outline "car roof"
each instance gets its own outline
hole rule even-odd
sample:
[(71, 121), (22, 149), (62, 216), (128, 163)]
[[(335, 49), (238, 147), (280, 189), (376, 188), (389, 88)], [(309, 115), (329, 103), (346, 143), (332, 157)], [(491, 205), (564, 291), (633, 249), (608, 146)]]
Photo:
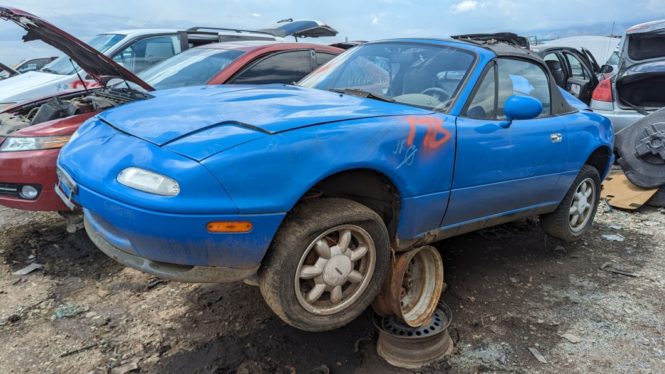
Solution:
[(176, 33), (180, 30), (174, 29), (127, 29), (123, 30), (118, 30), (110, 32), (101, 33), (100, 35), (104, 35), (115, 34), (124, 35), (127, 37), (133, 37), (137, 36), (157, 34), (172, 33)]
[(234, 41), (228, 42), (212, 43), (196, 47), (195, 49), (209, 49), (232, 50), (238, 50), (247, 52), (256, 50), (265, 49), (290, 50), (293, 49), (314, 49), (340, 53), (344, 50), (338, 48), (320, 44), (295, 42), (278, 42), (267, 40), (250, 40), (246, 41)]
[(643, 23), (635, 25), (631, 27), (626, 30), (626, 34), (630, 34), (645, 33), (662, 30), (665, 31), (665, 19), (660, 19), (662, 20), (657, 20)]

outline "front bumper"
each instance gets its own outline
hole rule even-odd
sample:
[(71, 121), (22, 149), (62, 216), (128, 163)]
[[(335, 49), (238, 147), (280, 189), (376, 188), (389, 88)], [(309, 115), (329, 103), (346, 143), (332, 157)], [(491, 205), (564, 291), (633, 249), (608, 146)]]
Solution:
[(11, 208), (34, 211), (65, 211), (69, 210), (55, 193), (53, 187), (57, 183), (56, 168), (56, 162), (60, 149), (52, 149), (44, 150), (13, 152), (0, 152), (0, 185), (12, 186), (33, 185), (39, 187), (40, 193), (35, 200), (22, 199), (16, 194), (5, 191), (4, 193), (0, 192), (0, 204)]
[(259, 265), (253, 268), (243, 269), (238, 269), (226, 267), (194, 266), (187, 266), (154, 261), (130, 254), (115, 247), (104, 238), (90, 223), (88, 219), (84, 219), (84, 223), (87, 234), (94, 244), (103, 252), (108, 256), (120, 263), (131, 268), (165, 279), (183, 282), (202, 283), (222, 283), (239, 281), (252, 276), (258, 271)]
[[(78, 185), (75, 195), (75, 202), (82, 206), (87, 226), (112, 247), (128, 255), (154, 262), (185, 266), (206, 267), (219, 267), (244, 270), (252, 273), (259, 266), (267, 250), (285, 215), (281, 213), (244, 215), (238, 214), (220, 214), (168, 213), (140, 208), (121, 202), (92, 191), (84, 186)], [(208, 223), (218, 221), (247, 221), (252, 223), (253, 227), (249, 233), (210, 233), (207, 228)]]

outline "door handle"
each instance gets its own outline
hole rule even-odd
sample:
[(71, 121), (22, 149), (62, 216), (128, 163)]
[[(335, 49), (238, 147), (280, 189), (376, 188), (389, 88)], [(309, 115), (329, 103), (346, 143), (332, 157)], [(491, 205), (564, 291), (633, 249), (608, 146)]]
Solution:
[(560, 133), (552, 133), (550, 136), (550, 140), (554, 143), (558, 143), (562, 141), (563, 139), (563, 135)]

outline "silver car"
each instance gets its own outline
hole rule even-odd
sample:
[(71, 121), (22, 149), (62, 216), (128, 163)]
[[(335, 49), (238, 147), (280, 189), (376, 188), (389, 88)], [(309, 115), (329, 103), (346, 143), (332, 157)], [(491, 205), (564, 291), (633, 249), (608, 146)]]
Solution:
[(605, 73), (612, 73), (611, 77), (600, 82), (593, 93), (591, 107), (594, 111), (607, 117), (612, 121), (616, 133), (631, 125), (647, 115), (665, 107), (665, 50), (665, 19), (641, 24), (632, 27), (627, 30), (620, 47), (618, 67), (614, 68), (610, 65), (604, 65), (600, 72)]

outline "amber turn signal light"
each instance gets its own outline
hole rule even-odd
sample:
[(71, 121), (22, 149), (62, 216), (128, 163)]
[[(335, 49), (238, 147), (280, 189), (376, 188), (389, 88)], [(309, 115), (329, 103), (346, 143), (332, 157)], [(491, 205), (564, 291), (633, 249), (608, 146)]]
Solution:
[(207, 230), (212, 233), (247, 233), (251, 231), (253, 226), (251, 222), (233, 221), (223, 221), (219, 222), (211, 222), (207, 224)]

